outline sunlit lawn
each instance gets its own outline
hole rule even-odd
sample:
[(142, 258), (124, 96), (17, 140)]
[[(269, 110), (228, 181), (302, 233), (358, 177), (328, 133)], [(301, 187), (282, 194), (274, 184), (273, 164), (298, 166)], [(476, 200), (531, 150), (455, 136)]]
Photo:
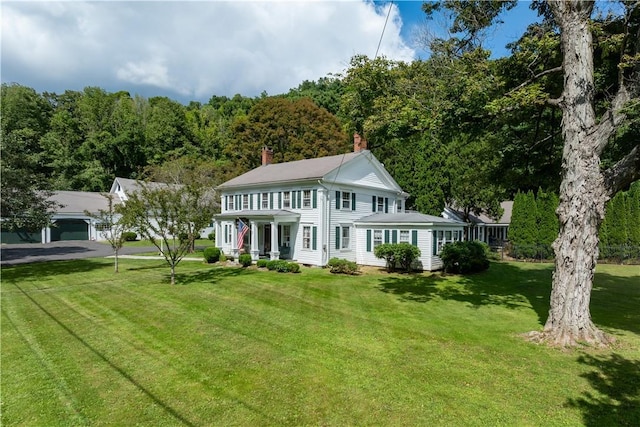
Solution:
[(2, 425), (47, 426), (72, 425), (224, 425), (444, 425), (449, 426), (640, 425), (640, 267), (600, 266), (591, 302), (594, 321), (619, 339), (616, 347), (608, 351), (551, 349), (526, 342), (519, 334), (540, 329), (546, 318), (552, 266), (545, 264), (494, 263), (487, 273), (466, 278), (436, 275), (390, 275), (373, 269), (357, 277), (335, 276), (322, 269), (306, 269), (295, 275), (247, 269), (214, 267), (196, 262), (180, 263), (177, 287), (168, 285), (168, 268), (159, 261), (122, 259), (120, 274), (112, 273), (111, 259), (33, 264), (2, 269)]

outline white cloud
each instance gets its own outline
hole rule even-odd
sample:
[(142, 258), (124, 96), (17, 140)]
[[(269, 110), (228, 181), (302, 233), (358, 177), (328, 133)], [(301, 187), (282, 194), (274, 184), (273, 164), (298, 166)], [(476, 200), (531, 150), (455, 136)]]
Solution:
[[(368, 1), (208, 1), (204, 2), (2, 2), (2, 82), (15, 81), (42, 91), (80, 90), (85, 86), (99, 86), (109, 90), (126, 90), (152, 96), (155, 90), (177, 98), (206, 101), (212, 95), (257, 95), (264, 90), (271, 94), (283, 93), (305, 80), (315, 80), (328, 74), (344, 71), (355, 53), (374, 57), (389, 7), (380, 8)], [(411, 60), (416, 53), (400, 38), (401, 23), (397, 8), (393, 7), (379, 52), (391, 59)], [(37, 82), (50, 87), (36, 87), (29, 79)]]

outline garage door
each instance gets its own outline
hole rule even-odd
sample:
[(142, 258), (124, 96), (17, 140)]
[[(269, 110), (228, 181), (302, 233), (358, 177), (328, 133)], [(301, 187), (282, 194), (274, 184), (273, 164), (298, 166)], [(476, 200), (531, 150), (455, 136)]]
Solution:
[(70, 219), (66, 220), (56, 220), (54, 224), (51, 228), (51, 241), (87, 240), (89, 240), (88, 225), (84, 220), (77, 220)]
[(0, 242), (5, 244), (26, 243), (41, 243), (42, 237), (41, 230), (34, 231), (30, 231), (22, 229), (15, 231), (10, 231), (0, 228)]

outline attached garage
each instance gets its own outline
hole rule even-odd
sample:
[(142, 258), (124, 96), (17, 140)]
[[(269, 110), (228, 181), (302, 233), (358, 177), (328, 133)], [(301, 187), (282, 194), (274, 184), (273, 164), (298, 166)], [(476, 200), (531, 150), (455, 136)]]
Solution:
[(56, 219), (51, 229), (51, 241), (87, 240), (89, 240), (89, 225), (85, 220), (79, 219)]
[(4, 244), (36, 243), (41, 243), (42, 239), (42, 234), (41, 230), (31, 231), (26, 230), (22, 229), (15, 231), (10, 231), (0, 227), (0, 242)]

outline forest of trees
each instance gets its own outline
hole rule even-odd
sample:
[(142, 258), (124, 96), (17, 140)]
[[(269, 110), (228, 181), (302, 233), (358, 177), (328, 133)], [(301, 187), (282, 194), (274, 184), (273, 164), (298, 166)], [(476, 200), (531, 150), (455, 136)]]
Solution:
[[(559, 97), (564, 79), (559, 71), (561, 60), (559, 31), (542, 8), (543, 19), (510, 46), (511, 55), (493, 60), (469, 27), (465, 37), (431, 41), (431, 57), (407, 63), (355, 55), (345, 73), (305, 82), (279, 96), (212, 96), (207, 104), (194, 102), (184, 105), (165, 97), (145, 98), (125, 92), (110, 93), (96, 86), (62, 93), (40, 93), (19, 83), (3, 84), (1, 93), (2, 169), (3, 200), (10, 200), (5, 190), (25, 181), (41, 190), (105, 191), (115, 177), (143, 178), (145, 169), (178, 158), (205, 160), (218, 183), (259, 165), (260, 148), (265, 145), (274, 149), (276, 162), (349, 152), (353, 131), (366, 136), (370, 149), (411, 196), (407, 208), (438, 216), (446, 204), (453, 204), (466, 213), (485, 211), (498, 217), (500, 202), (531, 191), (557, 194), (560, 183), (563, 139), (560, 131), (561, 109), (545, 100)], [(623, 15), (597, 18), (593, 26), (595, 49), (596, 107), (603, 111), (609, 106), (609, 95), (616, 86), (620, 61), (628, 52), (620, 50)], [(629, 109), (627, 124), (620, 129), (600, 158), (604, 167), (614, 164), (637, 143), (640, 136), (640, 109), (637, 103)], [(637, 28), (639, 19), (637, 10), (631, 17)]]

